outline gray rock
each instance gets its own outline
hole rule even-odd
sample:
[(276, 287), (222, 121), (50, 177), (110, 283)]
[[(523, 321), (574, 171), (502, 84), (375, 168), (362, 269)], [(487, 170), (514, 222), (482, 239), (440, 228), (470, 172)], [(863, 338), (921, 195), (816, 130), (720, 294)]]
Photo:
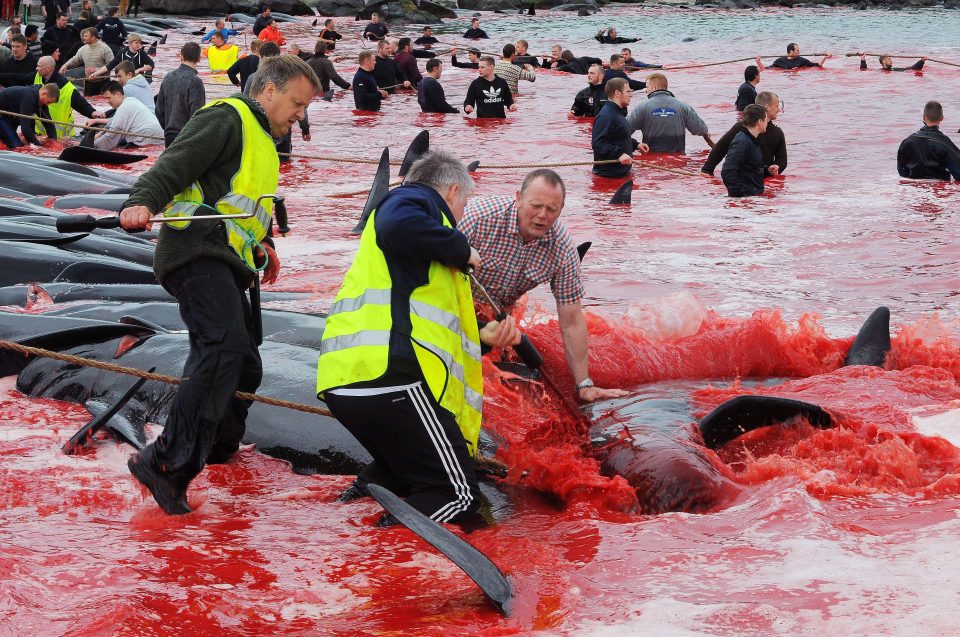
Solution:
[[(143, 0), (142, 10), (164, 14), (174, 14), (208, 16), (216, 13), (221, 14), (226, 14), (234, 12), (251, 13), (256, 13), (258, 3), (251, 0)], [(314, 15), (313, 11), (301, 0), (271, 0), (270, 4), (275, 11), (296, 15)]]
[(960, 9), (960, 0), (944, 0), (944, 9)]
[(459, 0), (459, 8), (463, 10), (486, 11), (495, 11), (502, 10), (513, 13), (517, 11), (518, 4), (512, 0)]
[(346, 17), (353, 17), (364, 7), (364, 0), (309, 0), (307, 3), (314, 7), (321, 16)]

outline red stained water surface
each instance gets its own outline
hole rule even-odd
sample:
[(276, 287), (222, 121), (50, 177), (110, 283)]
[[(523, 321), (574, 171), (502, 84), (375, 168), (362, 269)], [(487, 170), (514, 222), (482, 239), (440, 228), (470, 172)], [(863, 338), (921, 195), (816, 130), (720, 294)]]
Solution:
[[(762, 198), (729, 201), (719, 180), (660, 171), (656, 166), (698, 171), (707, 153), (700, 138), (688, 138), (686, 157), (652, 157), (636, 169), (632, 206), (605, 205), (619, 181), (593, 178), (586, 167), (560, 167), (569, 192), (562, 218), (577, 241), (595, 242), (584, 263), (593, 376), (598, 383), (631, 389), (687, 381), (690, 422), (737, 393), (768, 393), (820, 403), (838, 418), (837, 428), (821, 431), (802, 425), (757, 430), (719, 451), (713, 461), (743, 489), (735, 500), (709, 513), (627, 514), (633, 493), (623, 480), (600, 475), (597, 461), (584, 452), (586, 432), (547, 390), (518, 391), (487, 366), (486, 423), (509, 443), (500, 453), (513, 471), (506, 487), (514, 511), (496, 525), (465, 536), (512, 577), (517, 593), (513, 615), (502, 618), (469, 579), (407, 530), (373, 528), (380, 509), (367, 499), (343, 505), (334, 500), (351, 479), (345, 476), (298, 476), (282, 463), (245, 448), (229, 465), (207, 468), (190, 489), (193, 515), (165, 517), (125, 471), (128, 448), (105, 438), (77, 458), (60, 455), (60, 445), (90, 417), (78, 406), (21, 397), (8, 378), (0, 388), (0, 633), (93, 635), (246, 634), (370, 634), (811, 635), (956, 635), (960, 489), (960, 344), (957, 339), (957, 214), (960, 191), (954, 184), (900, 181), (894, 168), (898, 141), (918, 127), (924, 101), (940, 98), (948, 111), (944, 131), (956, 131), (960, 71), (930, 62), (923, 73), (860, 72), (847, 51), (879, 48), (960, 62), (956, 12), (765, 10), (750, 12), (621, 7), (587, 19), (544, 11), (536, 18), (484, 17), (491, 51), (508, 39), (527, 37), (534, 51), (587, 38), (609, 23), (644, 37), (633, 53), (648, 62), (707, 62), (780, 52), (787, 41), (800, 41), (804, 52), (833, 50), (827, 70), (762, 74), (760, 89), (777, 91), (787, 106), (779, 119), (789, 145), (789, 168)], [(499, 164), (590, 160), (589, 122), (565, 114), (585, 78), (540, 71), (535, 84), (522, 83), (518, 114), (494, 124), (418, 112), (413, 94), (390, 96), (381, 115), (355, 114), (350, 94), (310, 105), (313, 141), (295, 140), (296, 157), (280, 176), (295, 232), (277, 243), (284, 268), (278, 288), (316, 292), (320, 309), (330, 304), (357, 244), (350, 232), (364, 197), (331, 198), (369, 185), (375, 165), (325, 161), (322, 156), (375, 159), (386, 145), (396, 160), (419, 129), (430, 129), (432, 145), (482, 163), (477, 178), (480, 195), (513, 193), (525, 171), (496, 169)], [(744, 63), (668, 73), (671, 90), (698, 109), (717, 138), (735, 121), (732, 105)], [(894, 345), (885, 369), (839, 368), (858, 326), (878, 304), (892, 308)], [(571, 391), (548, 289), (532, 293), (524, 315), (528, 329), (562, 388)], [(446, 68), (442, 79), (450, 102), (459, 102), (473, 73)], [(578, 55), (608, 55), (618, 48), (585, 41), (572, 47)], [(167, 71), (184, 35), (173, 35), (158, 55)], [(466, 18), (439, 29), (441, 40), (456, 40)], [(287, 29), (307, 49), (307, 29)], [(352, 56), (360, 46), (353, 39), (338, 47)], [(630, 430), (646, 427), (642, 414), (631, 417)], [(786, 379), (752, 387), (753, 377)], [(629, 401), (597, 405), (601, 414)], [(210, 85), (208, 96), (230, 93)]]

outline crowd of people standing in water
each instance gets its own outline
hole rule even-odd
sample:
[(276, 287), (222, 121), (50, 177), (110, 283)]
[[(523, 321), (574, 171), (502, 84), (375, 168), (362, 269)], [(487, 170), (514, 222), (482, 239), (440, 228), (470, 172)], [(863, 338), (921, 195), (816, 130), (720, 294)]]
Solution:
[[(443, 67), (430, 26), (417, 38), (388, 39), (389, 27), (375, 14), (360, 36), (378, 45), (358, 53), (358, 70), (349, 81), (340, 76), (328, 55), (342, 39), (332, 19), (326, 20), (311, 55), (289, 45), (267, 6), (256, 19), (249, 53), (222, 68), (240, 93), (208, 102), (197, 68), (204, 51), (193, 41), (180, 47), (180, 67), (165, 75), (154, 98), (150, 85), (154, 65), (137, 37), (125, 33), (114, 9), (103, 18), (103, 28), (83, 26), (82, 45), (71, 50), (75, 27), (59, 12), (43, 34), (39, 58), (34, 60), (37, 30), (22, 34), (16, 24), (0, 36), (0, 84), (0, 138), (10, 148), (19, 145), (18, 126), (28, 143), (38, 143), (35, 115), (54, 120), (39, 127), (50, 138), (66, 136), (76, 111), (106, 126), (83, 140), (101, 149), (148, 143), (162, 136), (166, 149), (134, 185), (119, 219), (126, 230), (148, 229), (155, 214), (189, 217), (202, 207), (227, 214), (251, 209), (254, 217), (162, 226), (153, 265), (158, 281), (177, 299), (191, 336), (187, 368), (162, 435), (127, 464), (167, 514), (189, 514), (186, 489), (206, 464), (227, 462), (240, 445), (248, 403), (233, 396), (234, 390), (256, 391), (263, 374), (245, 290), (262, 274), (264, 283), (275, 281), (281, 264), (271, 238), (271, 225), (286, 227), (277, 191), (279, 162), (290, 152), (294, 123), (308, 141), (307, 105), (332, 84), (352, 91), (358, 111), (378, 111), (397, 88), (416, 90), (422, 112), (457, 113), (441, 86)], [(483, 398), (482, 353), (520, 343), (521, 335), (512, 315), (475, 311), (468, 271), (498, 308), (509, 310), (531, 289), (548, 282), (556, 302), (564, 353), (579, 400), (586, 402), (624, 395), (621, 389), (597, 387), (591, 378), (580, 256), (560, 217), (567, 191), (563, 179), (551, 169), (536, 169), (524, 178), (515, 197), (470, 198), (475, 183), (462, 162), (446, 152), (430, 151), (412, 165), (402, 186), (389, 191), (366, 222), (354, 260), (332, 305), (322, 337), (316, 392), (375, 459), (340, 499), (363, 497), (368, 484), (386, 485), (434, 521), (463, 522), (476, 515), (481, 500), (472, 460), (476, 456)], [(712, 176), (718, 164), (730, 197), (762, 194), (765, 177), (781, 175), (788, 167), (785, 133), (775, 124), (782, 102), (772, 91), (757, 91), (762, 71), (824, 65), (802, 57), (796, 44), (767, 68), (760, 59), (746, 68), (734, 101), (739, 118), (717, 142), (694, 108), (671, 93), (665, 69), (635, 60), (627, 47), (603, 61), (554, 45), (549, 55), (533, 56), (525, 39), (503, 45), (497, 57), (470, 47), (466, 63), (450, 48), (451, 65), (478, 71), (462, 102), (463, 112), (481, 118), (503, 118), (518, 108), (515, 96), (524, 82), (535, 82), (537, 67), (586, 76), (587, 86), (572, 96), (571, 116), (593, 118), (594, 173), (618, 179), (630, 175), (636, 153), (684, 153), (687, 133), (701, 137), (711, 150), (701, 172)], [(930, 100), (923, 109), (923, 127), (900, 144), (897, 169), (909, 178), (960, 179), (960, 150), (938, 129), (944, 117), (940, 103)], [(91, 82), (114, 71), (119, 79), (102, 85), (112, 110), (95, 112), (61, 68)], [(211, 68), (239, 32), (219, 20), (204, 37)], [(611, 28), (596, 35), (604, 43), (632, 43)], [(883, 71), (921, 70), (925, 60), (903, 69), (893, 68), (890, 56), (880, 56)], [(464, 38), (491, 39), (475, 18)], [(634, 92), (643, 90), (648, 98), (630, 108)], [(628, 71), (653, 70), (642, 80), (629, 77)]]

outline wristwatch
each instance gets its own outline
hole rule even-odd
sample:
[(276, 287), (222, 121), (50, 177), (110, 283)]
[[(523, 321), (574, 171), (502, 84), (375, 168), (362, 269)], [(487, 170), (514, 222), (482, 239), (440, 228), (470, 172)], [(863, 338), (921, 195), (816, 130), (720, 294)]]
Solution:
[(585, 388), (594, 387), (594, 382), (589, 376), (584, 379), (575, 385), (578, 392)]

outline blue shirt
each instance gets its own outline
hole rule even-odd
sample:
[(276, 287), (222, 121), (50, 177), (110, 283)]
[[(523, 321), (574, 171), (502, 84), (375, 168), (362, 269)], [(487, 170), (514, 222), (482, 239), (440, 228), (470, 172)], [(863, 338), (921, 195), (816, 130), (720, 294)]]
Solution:
[(229, 36), (234, 35), (238, 35), (241, 31), (225, 27), (219, 30), (215, 29), (211, 29), (202, 39), (201, 42), (205, 43), (211, 40), (214, 35), (218, 32), (222, 34), (225, 44), (228, 40)]

